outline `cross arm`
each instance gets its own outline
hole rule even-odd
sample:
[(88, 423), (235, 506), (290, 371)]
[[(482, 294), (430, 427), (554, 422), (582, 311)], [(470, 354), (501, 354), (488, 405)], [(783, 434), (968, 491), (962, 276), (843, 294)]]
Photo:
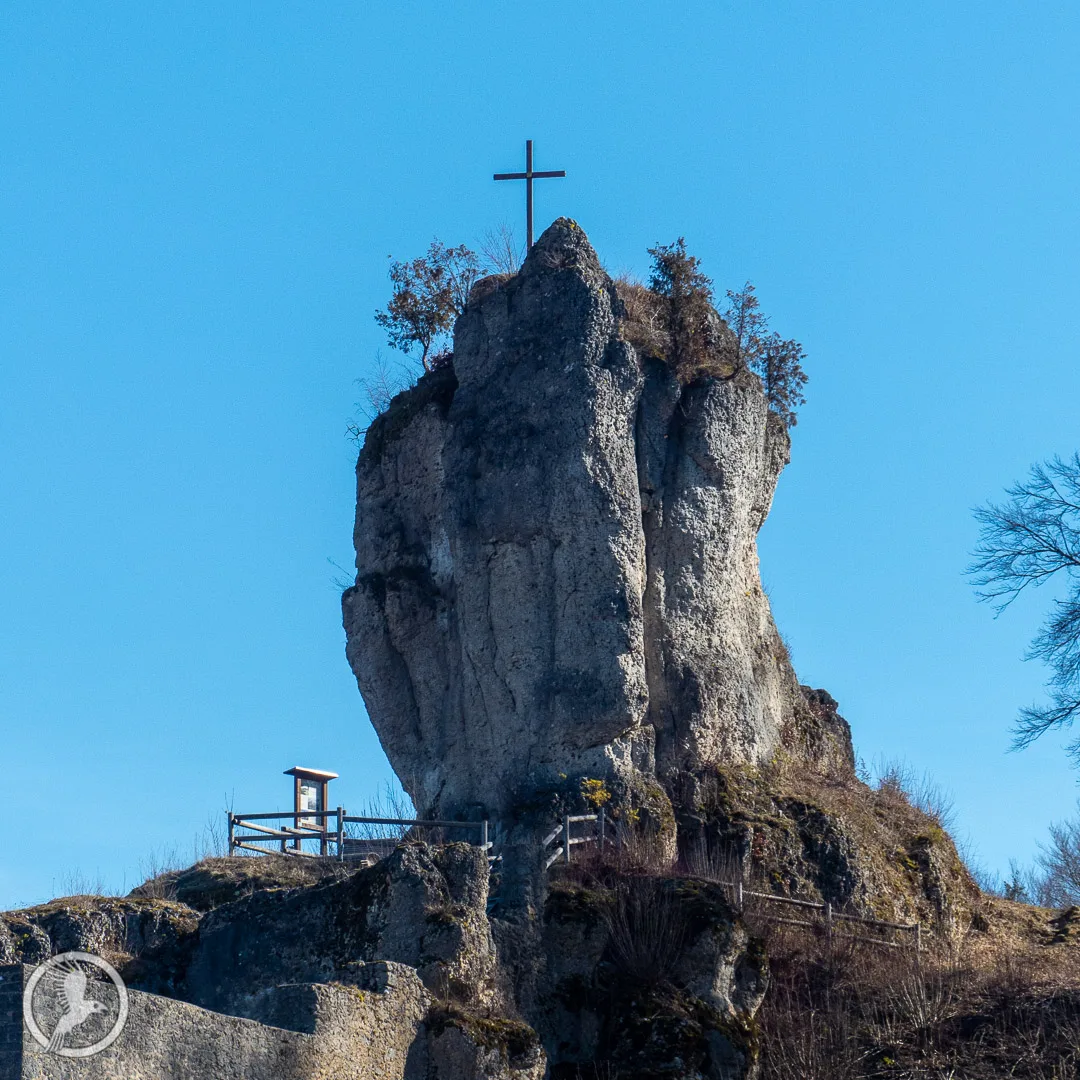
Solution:
[(506, 173), (493, 175), (493, 180), (514, 180), (544, 178), (550, 178), (565, 177), (567, 173), (563, 170), (558, 171), (551, 171), (524, 173)]

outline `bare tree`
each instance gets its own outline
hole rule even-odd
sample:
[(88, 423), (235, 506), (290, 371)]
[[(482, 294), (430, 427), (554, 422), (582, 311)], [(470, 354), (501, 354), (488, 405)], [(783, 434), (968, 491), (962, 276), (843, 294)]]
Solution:
[[(411, 372), (401, 363), (392, 368), (380, 349), (376, 353), (373, 374), (358, 379), (357, 384), (363, 392), (364, 401), (355, 403), (363, 415), (365, 422), (355, 419), (347, 424), (347, 434), (357, 445), (361, 443), (368, 427), (377, 416), (386, 410), (394, 396), (415, 382)], [(436, 357), (431, 357), (433, 367)]]
[(1040, 844), (1040, 850), (1036, 858), (1037, 869), (1032, 876), (1033, 884), (1028, 887), (1034, 901), (1044, 906), (1065, 907), (1080, 903), (1080, 819), (1075, 818), (1049, 826), (1050, 839), (1046, 845)]
[(523, 260), (523, 247), (516, 239), (513, 229), (504, 223), (486, 232), (480, 244), (480, 253), (483, 257), (489, 272), (501, 274), (516, 274)]
[[(1033, 466), (1028, 479), (1007, 489), (1008, 501), (1000, 505), (990, 504), (974, 511), (982, 529), (969, 572), (980, 600), (992, 603), (999, 614), (1030, 586), (1040, 586), (1055, 578), (1066, 585), (1066, 598), (1055, 600), (1052, 610), (1025, 657), (1045, 661), (1051, 669), (1049, 704), (1023, 708), (1015, 726), (1014, 748), (1024, 748), (1050, 729), (1071, 726), (1080, 710), (1080, 454), (1074, 453), (1070, 460), (1057, 459)], [(1080, 761), (1080, 738), (1066, 748), (1074, 760)]]

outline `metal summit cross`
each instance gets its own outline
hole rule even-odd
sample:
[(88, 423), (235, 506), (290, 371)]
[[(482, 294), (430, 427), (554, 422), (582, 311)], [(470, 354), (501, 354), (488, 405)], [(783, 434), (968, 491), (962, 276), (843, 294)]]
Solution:
[(533, 140), (526, 140), (526, 171), (522, 173), (510, 173), (494, 174), (494, 180), (526, 180), (527, 226), (527, 250), (533, 246), (533, 180), (540, 178), (559, 178), (567, 176), (564, 170), (537, 172), (533, 172)]

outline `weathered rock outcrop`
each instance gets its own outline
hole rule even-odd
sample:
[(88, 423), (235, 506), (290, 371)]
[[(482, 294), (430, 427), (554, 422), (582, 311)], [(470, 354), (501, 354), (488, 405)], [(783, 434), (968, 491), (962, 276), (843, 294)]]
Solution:
[(395, 770), (422, 812), (465, 813), (480, 805), (496, 813), (563, 777), (594, 776), (634, 784), (723, 761), (753, 763), (770, 757), (795, 719), (802, 698), (759, 581), (756, 539), (790, 448), (784, 425), (769, 412), (758, 379), (748, 373), (681, 384), (667, 363), (639, 355), (626, 338), (623, 305), (580, 227), (561, 218), (540, 237), (517, 276), (480, 282), (455, 328), (453, 369), (426, 375), (370, 426), (357, 466), (356, 583), (342, 598), (348, 655), (373, 723)]
[(188, 967), (183, 996), (204, 1007), (242, 1016), (251, 1015), (253, 992), (285, 982), (348, 981), (354, 965), (376, 960), (406, 964), (415, 969), (432, 995), (451, 996), (474, 1007), (490, 1005), (494, 997), (495, 954), (486, 913), (488, 874), (486, 855), (480, 849), (461, 843), (439, 848), (405, 845), (379, 864), (334, 883), (291, 890), (266, 890), (209, 912), (200, 923), (199, 938)]
[[(384, 1077), (402, 1080), (537, 1080), (546, 1075), (570, 1078), (598, 1063), (610, 1077), (673, 1076), (743, 1080), (752, 1073), (757, 1051), (752, 1021), (766, 986), (765, 958), (716, 884), (684, 877), (636, 877), (604, 869), (599, 879), (566, 867), (530, 926), (488, 915), (489, 867), (484, 851), (461, 844), (433, 847), (411, 842), (374, 866), (295, 885), (296, 872), (285, 868), (284, 887), (275, 886), (265, 862), (259, 872), (232, 872), (224, 859), (211, 860), (178, 877), (212, 882), (215, 896), (223, 879), (248, 882), (251, 893), (200, 912), (168, 899), (75, 897), (0, 917), (0, 997), (6, 973), (70, 949), (95, 951), (117, 963), (133, 994), (133, 1019), (111, 1058), (97, 1060), (96, 1080), (192, 1080), (201, 1076)], [(22, 1017), (0, 1013), (0, 1057)], [(42, 1055), (25, 1041), (33, 1061)]]

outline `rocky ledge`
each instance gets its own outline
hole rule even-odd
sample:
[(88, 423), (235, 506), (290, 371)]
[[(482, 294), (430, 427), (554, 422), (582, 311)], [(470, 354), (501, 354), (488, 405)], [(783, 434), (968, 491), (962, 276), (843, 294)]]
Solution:
[[(33, 964), (64, 950), (93, 951), (116, 964), (146, 1014), (169, 1019), (158, 1033), (137, 1022), (120, 1048), (129, 1072), (186, 1080), (197, 1072), (162, 1066), (191, 1040), (218, 1035), (223, 1046), (242, 1035), (247, 1049), (235, 1075), (264, 1076), (251, 1062), (278, 1044), (259, 1028), (224, 1025), (222, 1017), (240, 1018), (279, 1030), (307, 1033), (313, 1041), (283, 1040), (296, 1065), (271, 1075), (300, 1079), (324, 1074), (311, 1062), (340, 1061), (332, 1075), (413, 1080), (523, 1080), (590, 1075), (595, 1065), (613, 1076), (740, 1079), (751, 1074), (758, 1053), (753, 1019), (768, 981), (763, 951), (744, 929), (718, 886), (700, 880), (575, 873), (554, 880), (542, 909), (528, 925), (489, 916), (489, 864), (483, 851), (460, 843), (437, 847), (410, 842), (374, 866), (350, 873), (329, 861), (310, 860), (305, 884), (285, 859), (217, 859), (160, 880), (129, 898), (73, 897), (0, 917), (0, 968)], [(186, 895), (197, 907), (146, 892)], [(281, 870), (284, 887), (273, 884), (275, 867)]]

